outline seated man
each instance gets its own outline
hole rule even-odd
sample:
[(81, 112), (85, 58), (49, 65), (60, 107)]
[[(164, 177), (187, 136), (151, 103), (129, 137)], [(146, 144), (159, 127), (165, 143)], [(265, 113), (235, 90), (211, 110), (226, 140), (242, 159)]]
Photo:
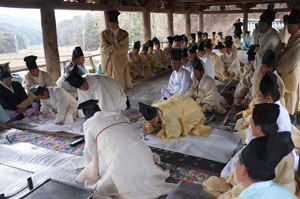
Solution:
[(208, 112), (212, 112), (225, 113), (226, 111), (223, 107), (222, 105), (226, 105), (226, 101), (218, 92), (215, 84), (215, 80), (213, 79), (209, 76), (205, 74), (205, 69), (204, 69), (202, 61), (196, 57), (195, 57), (192, 63), (193, 69), (193, 71), (195, 78), (192, 82), (189, 89), (187, 93), (187, 95), (193, 98), (203, 109), (204, 113)]
[(192, 45), (197, 44), (196, 41), (196, 34), (195, 33), (191, 33), (191, 35), (190, 33), (191, 39), (188, 45), (188, 47), (189, 49)]
[(7, 129), (11, 128), (10, 127), (8, 123), (9, 123), (10, 119), (9, 115), (7, 113), (3, 108), (1, 104), (0, 105), (0, 128)]
[(251, 48), (252, 42), (252, 38), (250, 36), (250, 31), (246, 31), (246, 35), (243, 39), (241, 49), (244, 50), (249, 50), (250, 46)]
[(148, 43), (143, 44), (143, 47), (139, 55), (140, 56), (143, 68), (142, 69), (142, 76), (145, 78), (149, 78), (154, 76), (154, 73), (152, 72), (152, 68), (156, 68), (159, 67), (158, 64), (152, 56), (148, 54), (148, 50), (149, 48)]
[(234, 80), (239, 80), (240, 78), (241, 73), (240, 68), (240, 64), (239, 60), (237, 56), (237, 51), (232, 49), (232, 43), (233, 45), (232, 39), (229, 39), (229, 38), (225, 41), (226, 53), (222, 55), (221, 56), (221, 60), (223, 64), (224, 71), (224, 75), (225, 75), (227, 79)]
[(212, 52), (212, 42), (210, 40), (206, 40), (204, 43), (204, 49), (206, 54), (211, 56), (211, 57), (215, 71), (215, 78), (219, 80), (220, 81), (225, 81), (224, 73), (223, 72), (224, 70), (223, 65), (219, 56), (214, 52)]
[[(254, 125), (259, 132), (261, 136), (251, 141), (247, 146), (242, 152), (238, 159), (236, 168), (237, 172), (237, 177), (241, 182), (245, 190), (241, 193), (237, 199), (296, 199), (297, 197), (286, 187), (282, 185), (272, 181), (276, 175), (276, 168), (278, 164), (293, 149), (293, 144), (291, 140), (289, 132), (286, 132), (281, 134), (271, 133), (270, 135), (266, 135), (261, 134), (262, 130), (262, 126), (258, 123), (262, 121), (257, 121), (258, 125), (254, 119)], [(263, 116), (265, 112), (261, 112)], [(271, 114), (274, 114), (273, 110)]]
[(84, 56), (82, 51), (80, 47), (75, 47), (72, 53), (71, 62), (70, 62), (65, 66), (64, 71), (64, 72), (57, 81), (57, 86), (62, 88), (66, 91), (72, 96), (76, 99), (78, 98), (77, 89), (72, 86), (66, 81), (65, 80), (70, 74), (71, 73), (75, 73), (81, 75), (87, 74), (88, 72), (85, 68), (83, 64), (84, 64)]
[(12, 120), (17, 119), (15, 120), (20, 120), (26, 117), (33, 115), (38, 108), (38, 104), (32, 101), (34, 100), (30, 98), (29, 99), (24, 89), (20, 83), (15, 81), (12, 81), (12, 78), (10, 72), (6, 70), (1, 69), (0, 74), (0, 103), (4, 109), (5, 109), (9, 116)]
[(141, 112), (145, 119), (144, 123), (141, 129), (142, 133), (156, 133), (160, 137), (164, 139), (168, 139), (177, 138), (181, 136), (186, 136), (190, 133), (199, 136), (208, 136), (210, 132), (211, 127), (204, 125), (204, 117), (201, 106), (190, 97), (185, 95), (174, 95), (167, 100), (161, 101), (150, 106), (139, 102), (140, 113)]
[(208, 41), (206, 40), (202, 42), (198, 45), (198, 47), (197, 54), (200, 60), (201, 58), (202, 62), (203, 60), (204, 66), (203, 65), (205, 72), (206, 75), (212, 77), (210, 78), (215, 79), (215, 68), (213, 64), (213, 62), (211, 56), (205, 53), (204, 45), (205, 44), (203, 43)]
[(63, 89), (59, 87), (47, 87), (49, 88), (42, 86), (33, 86), (30, 90), (30, 92), (34, 94), (39, 100), (40, 98), (41, 104), (40, 110), (35, 113), (39, 115), (47, 116), (48, 113), (56, 114), (56, 118), (53, 122), (58, 125), (62, 125), (65, 123), (71, 123), (76, 119), (77, 115), (77, 106), (78, 104), (76, 100), (68, 93)]
[(151, 65), (151, 69), (154, 74), (156, 74), (162, 71), (162, 65), (161, 61), (158, 57), (158, 56), (153, 53), (154, 42), (152, 40), (148, 40), (148, 55), (149, 55), (153, 58), (153, 62), (155, 62), (155, 63)]
[(222, 55), (226, 54), (225, 46), (221, 43), (223, 42), (218, 42), (217, 49), (219, 50), (220, 56), (221, 58), (221, 54)]
[(141, 59), (139, 55), (140, 47), (141, 46), (140, 41), (136, 41), (138, 42), (135, 42), (133, 48), (128, 54), (128, 61), (129, 71), (131, 76), (133, 80), (136, 79), (143, 77), (142, 72), (142, 64)]
[(24, 58), (24, 60), (29, 71), (24, 77), (23, 82), (23, 86), (30, 97), (31, 93), (29, 92), (28, 92), (31, 87), (36, 85), (40, 85), (48, 87), (51, 86), (56, 86), (55, 82), (53, 81), (48, 73), (44, 71), (39, 69), (36, 63), (36, 61), (37, 57), (32, 55)]
[[(291, 137), (290, 132), (286, 131), (278, 133), (278, 117), (280, 113), (280, 109), (278, 104), (263, 103), (255, 105), (251, 122), (252, 131), (256, 138), (252, 140), (249, 144), (251, 146), (253, 142), (257, 142), (257, 139), (268, 140), (263, 147), (271, 151), (260, 154), (263, 156), (266, 155), (277, 155), (281, 154), (279, 158), (276, 159), (276, 164), (274, 164), (275, 172), (271, 171), (273, 177), (267, 180), (275, 179), (272, 181), (286, 186), (293, 192), (295, 192), (295, 184), (294, 180), (295, 176), (293, 166), (294, 168), (294, 161), (292, 151), (294, 147)], [(248, 145), (240, 151), (236, 156), (236, 165), (233, 173), (228, 178), (224, 179), (216, 177), (212, 177), (203, 183), (209, 192), (224, 192), (219, 198), (221, 199), (234, 198), (239, 196), (241, 192), (248, 192), (247, 185), (245, 187), (239, 178), (240, 173), (238, 159), (249, 151)], [(263, 162), (252, 159), (245, 159), (241, 159), (250, 163), (259, 165), (263, 167), (269, 166), (270, 162), (268, 163), (266, 158)], [(271, 173), (263, 172), (259, 176)], [(258, 147), (256, 152), (260, 151)], [(258, 171), (257, 167), (256, 171)]]
[(223, 37), (223, 33), (222, 32), (218, 32), (218, 36), (217, 40), (218, 44), (220, 41), (222, 45), (225, 45), (225, 38)]
[(82, 109), (88, 119), (84, 124), (84, 135), (85, 139), (84, 158), (88, 164), (79, 175), (76, 180), (85, 184), (85, 187), (93, 189), (97, 192), (93, 197), (110, 199), (115, 198), (138, 199), (153, 199), (168, 194), (174, 188), (174, 184), (169, 184), (164, 181), (169, 177), (168, 171), (164, 171), (154, 163), (154, 156), (149, 147), (142, 142), (132, 125), (130, 125), (129, 119), (121, 114), (109, 112), (101, 111), (97, 104), (97, 100), (90, 100), (80, 104), (78, 108)]
[(153, 54), (157, 57), (162, 68), (167, 68), (169, 65), (170, 64), (166, 55), (163, 51), (163, 50), (160, 49), (160, 40), (159, 42), (158, 38), (154, 37), (152, 40), (154, 44), (154, 48), (155, 47), (153, 51)]
[(193, 81), (193, 77), (194, 79), (192, 72), (193, 74), (192, 60), (193, 62), (194, 57), (197, 57), (197, 51), (196, 53), (198, 46), (195, 44), (191, 46), (188, 49), (188, 60), (189, 60), (186, 66), (185, 65), (185, 69), (189, 71), (191, 74), (191, 78)]
[(233, 36), (233, 47), (236, 49), (240, 49), (242, 44), (241, 43), (240, 39), (235, 33)]
[(185, 69), (181, 66), (181, 59), (182, 51), (178, 48), (174, 49), (172, 49), (171, 56), (171, 63), (173, 71), (169, 79), (168, 88), (163, 88), (161, 89), (161, 93), (164, 98), (168, 98), (173, 95), (176, 94), (185, 94), (187, 91), (190, 85), (191, 80), (191, 76), (190, 72)]
[(66, 79), (73, 87), (77, 88), (78, 92), (78, 102), (81, 103), (90, 99), (95, 99), (99, 100), (98, 104), (101, 110), (115, 112), (119, 112), (126, 109), (130, 107), (130, 104), (126, 95), (116, 80), (113, 79), (106, 76), (94, 75), (86, 75), (82, 77), (78, 74), (71, 73)]

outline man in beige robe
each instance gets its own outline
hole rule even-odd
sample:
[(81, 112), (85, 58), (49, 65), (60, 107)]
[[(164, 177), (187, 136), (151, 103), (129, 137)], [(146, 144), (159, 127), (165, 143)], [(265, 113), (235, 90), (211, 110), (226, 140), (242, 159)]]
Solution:
[(104, 30), (101, 34), (101, 65), (103, 73), (107, 76), (116, 80), (124, 90), (127, 88), (133, 88), (132, 82), (129, 71), (127, 53), (128, 55), (128, 33), (124, 30), (119, 28), (118, 23), (118, 18), (119, 12), (115, 10), (110, 10), (112, 11), (108, 11), (109, 19), (109, 23), (110, 29)]
[(287, 108), (292, 120), (292, 123), (295, 124), (297, 120), (296, 115), (300, 110), (300, 63), (299, 59), (300, 55), (300, 31), (299, 10), (293, 10), (288, 18), (288, 30), (291, 36), (288, 42), (287, 46), (279, 59), (277, 68), (278, 72), (282, 78), (285, 85), (286, 91), (284, 98), (286, 102)]
[(128, 54), (128, 64), (130, 72), (132, 79), (137, 79), (143, 77), (142, 72), (142, 68), (143, 68), (140, 56), (139, 57), (140, 45), (140, 41), (136, 41), (138, 42), (135, 42), (133, 48)]
[(30, 97), (34, 98), (35, 96), (31, 94), (33, 93), (28, 92), (31, 87), (39, 85), (47, 87), (52, 86), (56, 86), (55, 82), (51, 79), (50, 75), (45, 71), (40, 70), (37, 65), (36, 62), (37, 57), (32, 55), (24, 58), (24, 60), (29, 71), (30, 72), (27, 72), (23, 80), (22, 84), (29, 96)]
[(252, 81), (252, 96), (253, 98), (258, 90), (258, 87), (262, 76), (260, 72), (260, 69), (262, 58), (268, 48), (275, 52), (276, 56), (276, 61), (278, 58), (278, 56), (281, 50), (281, 41), (279, 37), (278, 32), (274, 29), (272, 27), (272, 22), (274, 21), (275, 17), (275, 12), (272, 10), (268, 9), (264, 11), (260, 17), (260, 20), (258, 25), (258, 29), (260, 34), (259, 39), (259, 49), (256, 54), (254, 65), (255, 72)]
[(168, 60), (168, 66), (172, 65), (171, 64), (171, 51), (174, 39), (174, 37), (170, 36), (166, 38), (168, 39), (167, 48), (166, 46), (163, 50)]
[(241, 45), (241, 41), (239, 37), (238, 38), (236, 34), (234, 34), (233, 39), (233, 45), (236, 49), (240, 49), (242, 44)]
[(160, 46), (160, 42), (155, 36), (152, 40), (154, 44), (154, 48), (155, 47), (153, 51), (153, 54), (157, 57), (160, 62), (160, 64), (162, 68), (166, 68), (170, 65), (169, 62), (168, 58), (164, 52), (165, 51), (161, 50)]
[(202, 106), (204, 112), (212, 112), (225, 113), (226, 111), (223, 105), (226, 105), (226, 101), (218, 92), (215, 84), (215, 80), (213, 79), (209, 76), (205, 74), (203, 64), (196, 56), (193, 60), (192, 64), (193, 68), (193, 73), (195, 77), (195, 78), (192, 82), (186, 95), (187, 95), (193, 98), (198, 104)]
[(148, 43), (143, 44), (143, 47), (139, 54), (142, 65), (142, 70), (141, 72), (143, 77), (145, 78), (149, 78), (154, 76), (154, 73), (152, 72), (152, 68), (156, 68), (159, 67), (157, 62), (156, 61), (152, 56), (148, 54)]

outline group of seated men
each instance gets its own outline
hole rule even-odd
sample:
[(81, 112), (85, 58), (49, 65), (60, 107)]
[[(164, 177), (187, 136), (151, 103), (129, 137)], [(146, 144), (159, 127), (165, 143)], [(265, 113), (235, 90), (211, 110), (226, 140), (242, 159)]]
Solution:
[[(295, 150), (300, 148), (299, 132), (293, 124), (300, 109), (300, 82), (298, 77), (300, 70), (300, 10), (293, 9), (288, 18), (288, 30), (291, 35), (286, 47), (283, 49), (277, 32), (272, 27), (272, 21), (276, 18), (273, 10), (268, 9), (262, 13), (258, 27), (260, 33), (259, 46), (251, 47), (248, 52), (248, 66), (241, 69), (236, 50), (233, 46), (233, 37), (227, 36), (224, 40), (225, 45), (217, 43), (222, 56), (212, 52), (212, 40), (206, 38), (198, 44), (191, 44), (189, 48), (183, 48), (177, 44), (170, 48), (170, 64), (173, 70), (167, 88), (161, 88), (162, 99), (150, 106), (139, 102), (140, 111), (145, 118), (145, 122), (141, 130), (145, 133), (155, 133), (165, 139), (175, 138), (192, 133), (199, 136), (207, 136), (212, 128), (204, 124), (204, 118), (212, 112), (225, 113), (227, 104), (216, 88), (216, 81), (237, 80), (233, 106), (241, 105), (245, 108), (235, 127), (241, 132), (246, 130), (245, 145), (224, 168), (220, 177), (212, 177), (203, 183), (206, 190), (221, 198), (278, 198), (294, 199), (296, 190), (294, 169), (297, 168), (297, 155)], [(84, 155), (89, 165), (82, 171), (77, 180), (84, 183), (86, 187), (96, 189), (98, 195), (110, 198), (156, 198), (169, 192), (174, 186), (164, 181), (169, 175), (157, 167), (153, 160), (160, 161), (156, 157), (152, 157), (151, 150), (141, 141), (127, 118), (118, 113), (131, 105), (119, 84), (114, 80), (104, 76), (87, 74), (84, 65), (84, 55), (80, 48), (76, 47), (73, 52), (71, 61), (66, 67), (56, 86), (47, 73), (37, 67), (36, 56), (24, 57), (28, 71), (22, 85), (12, 79), (8, 63), (0, 65), (0, 101), (3, 120), (1, 127), (7, 128), (9, 120), (19, 120), (34, 114), (47, 116), (52, 114), (55, 118), (54, 122), (58, 125), (74, 121), (77, 117), (85, 117), (89, 118), (84, 125), (86, 143)], [(160, 68), (148, 68), (152, 72), (158, 72)], [(145, 57), (153, 52), (145, 49)], [(158, 53), (162, 53), (158, 44)], [(77, 108), (83, 109), (78, 114)], [(154, 39), (156, 44), (160, 42)]]

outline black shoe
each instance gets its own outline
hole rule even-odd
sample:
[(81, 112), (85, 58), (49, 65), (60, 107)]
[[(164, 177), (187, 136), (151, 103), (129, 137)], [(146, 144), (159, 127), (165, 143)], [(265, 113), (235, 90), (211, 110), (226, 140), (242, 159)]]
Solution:
[(18, 120), (22, 120), (25, 116), (22, 114), (18, 114), (20, 115), (17, 115), (15, 119)]
[(127, 108), (125, 109), (129, 109), (131, 106), (128, 96), (127, 97), (127, 101), (126, 102)]

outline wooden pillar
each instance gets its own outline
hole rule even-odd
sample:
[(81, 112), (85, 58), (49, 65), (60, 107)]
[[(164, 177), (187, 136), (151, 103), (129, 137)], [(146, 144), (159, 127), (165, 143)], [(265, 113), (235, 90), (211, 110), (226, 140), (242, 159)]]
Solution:
[(108, 11), (104, 11), (104, 15), (105, 25), (105, 29), (109, 29), (109, 24)]
[(204, 32), (204, 15), (202, 11), (198, 16), (198, 30), (202, 32)]
[(174, 31), (173, 18), (173, 13), (167, 13), (168, 27), (168, 36), (173, 36), (174, 35)]
[(41, 8), (41, 23), (43, 39), (44, 51), (46, 64), (46, 68), (52, 79), (56, 81), (60, 76), (61, 75), (60, 60), (58, 48), (57, 34), (56, 27), (56, 22), (55, 17), (54, 8), (48, 5), (45, 5), (45, 7)]
[(246, 8), (244, 8), (243, 17), (243, 34), (244, 38), (246, 35), (246, 31), (248, 31), (248, 9)]
[(143, 14), (143, 18), (144, 34), (144, 42), (148, 42), (146, 41), (151, 40), (151, 28), (150, 13), (149, 11), (144, 11)]
[(188, 13), (189, 14), (185, 14), (185, 33), (188, 38), (189, 39), (190, 39), (191, 29), (191, 23), (190, 14)]

